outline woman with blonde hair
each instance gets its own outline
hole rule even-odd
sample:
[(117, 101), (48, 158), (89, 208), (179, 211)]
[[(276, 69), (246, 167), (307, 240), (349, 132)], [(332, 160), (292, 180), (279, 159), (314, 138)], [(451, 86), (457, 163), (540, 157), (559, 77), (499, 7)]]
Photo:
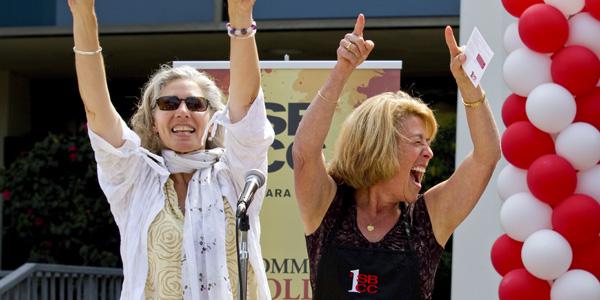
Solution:
[(450, 27), (445, 30), (446, 41), (450, 54), (450, 68), (462, 96), (474, 148), (448, 179), (421, 193), (421, 183), (433, 154), (430, 144), (437, 132), (437, 123), (432, 111), (425, 103), (402, 92), (381, 94), (367, 99), (352, 112), (343, 125), (328, 168), (322, 154), (322, 147), (328, 132), (338, 99), (346, 81), (354, 69), (366, 59), (374, 46), (373, 42), (363, 38), (364, 16), (359, 15), (353, 32), (345, 35), (337, 50), (337, 63), (305, 113), (296, 135), (293, 148), (295, 190), (305, 233), (310, 265), (310, 276), (314, 299), (431, 299), (436, 268), (445, 244), (455, 229), (467, 216), (476, 204), (489, 181), (500, 155), (499, 136), (482, 88), (473, 86), (462, 70), (465, 55), (457, 45)]
[[(108, 90), (93, 0), (67, 0), (73, 16), (74, 50), (79, 88), (86, 112), (90, 138), (98, 166), (99, 182), (107, 198), (121, 236), (121, 254), (124, 278), (120, 299), (238, 299), (234, 207), (245, 180), (245, 173), (251, 169), (267, 170), (267, 152), (273, 140), (274, 132), (266, 117), (264, 98), (260, 86), (257, 48), (254, 37), (256, 26), (252, 19), (253, 0), (229, 0), (227, 33), (230, 37), (230, 91), (227, 106), (222, 103), (222, 93), (206, 75), (190, 67), (171, 68), (165, 65), (153, 75), (145, 87), (136, 112), (131, 121), (132, 131), (112, 106)], [(248, 212), (251, 229), (248, 233), (249, 269), (247, 299), (271, 299), (259, 244), (260, 226), (258, 217), (264, 195), (264, 188), (256, 193), (254, 201)]]

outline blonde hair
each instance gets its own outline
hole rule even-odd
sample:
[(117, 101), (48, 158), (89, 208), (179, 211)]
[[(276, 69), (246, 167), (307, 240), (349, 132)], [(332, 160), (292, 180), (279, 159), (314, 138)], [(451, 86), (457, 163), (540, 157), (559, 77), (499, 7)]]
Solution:
[[(161, 89), (171, 82), (180, 79), (186, 79), (195, 82), (203, 92), (205, 97), (209, 100), (209, 106), (208, 110), (211, 117), (216, 112), (224, 109), (223, 99), (223, 95), (221, 91), (216, 85), (214, 81), (206, 74), (188, 66), (176, 67), (176, 68), (166, 65), (162, 65), (151, 77), (144, 87), (142, 92), (142, 96), (137, 106), (137, 110), (131, 119), (131, 125), (133, 130), (140, 136), (142, 146), (154, 153), (159, 154), (163, 147), (162, 143), (159, 136), (154, 130), (154, 120), (153, 113), (156, 99), (160, 94)], [(223, 146), (223, 136), (222, 129), (218, 128), (216, 136), (206, 143), (206, 148), (209, 149)]]
[(379, 182), (390, 179), (396, 174), (399, 163), (398, 147), (403, 121), (410, 116), (416, 116), (422, 119), (426, 127), (427, 139), (433, 140), (437, 132), (438, 125), (433, 112), (421, 99), (412, 97), (405, 92), (399, 91), (395, 93), (387, 92), (374, 96), (366, 100), (355, 109), (346, 120), (343, 125), (335, 147), (333, 158), (328, 168), (328, 172), (337, 182), (347, 184), (356, 189), (369, 187)]

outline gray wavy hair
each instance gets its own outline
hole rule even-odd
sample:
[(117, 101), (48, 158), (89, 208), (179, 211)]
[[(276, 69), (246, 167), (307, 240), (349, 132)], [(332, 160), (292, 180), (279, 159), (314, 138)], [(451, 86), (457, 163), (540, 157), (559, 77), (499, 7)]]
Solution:
[[(159, 136), (154, 130), (154, 119), (153, 115), (156, 98), (160, 95), (160, 91), (169, 83), (175, 80), (182, 79), (187, 79), (195, 82), (202, 91), (209, 102), (209, 106), (208, 110), (211, 118), (215, 112), (226, 109), (223, 100), (223, 94), (212, 79), (206, 74), (188, 66), (174, 67), (167, 65), (162, 65), (150, 78), (142, 90), (142, 96), (137, 106), (137, 110), (131, 119), (131, 123), (132, 129), (141, 137), (141, 145), (145, 148), (154, 153), (159, 154), (164, 147)], [(219, 127), (215, 136), (205, 142), (207, 149), (222, 147), (223, 143), (223, 135), (222, 128)]]

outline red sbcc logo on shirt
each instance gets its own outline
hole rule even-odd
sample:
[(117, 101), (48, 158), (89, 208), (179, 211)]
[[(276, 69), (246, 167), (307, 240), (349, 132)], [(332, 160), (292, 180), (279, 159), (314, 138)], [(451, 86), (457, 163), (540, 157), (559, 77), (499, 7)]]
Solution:
[(354, 293), (361, 293), (378, 294), (378, 287), (379, 281), (377, 275), (364, 274), (360, 274), (359, 268), (355, 270), (351, 270), (349, 275), (352, 277), (352, 288), (347, 292)]

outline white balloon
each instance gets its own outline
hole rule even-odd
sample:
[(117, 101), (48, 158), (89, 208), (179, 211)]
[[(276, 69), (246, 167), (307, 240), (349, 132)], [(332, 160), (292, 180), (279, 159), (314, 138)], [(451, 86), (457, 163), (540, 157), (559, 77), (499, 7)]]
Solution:
[(525, 47), (514, 50), (508, 55), (503, 66), (503, 74), (504, 80), (510, 90), (519, 95), (525, 97), (537, 86), (544, 83), (552, 82), (551, 73), (551, 58), (547, 55), (535, 52)]
[(542, 229), (552, 229), (551, 221), (552, 209), (549, 205), (539, 200), (529, 193), (517, 193), (506, 199), (501, 208), (500, 215), (500, 223), (507, 235), (513, 239), (519, 241), (524, 241), (533, 233)]
[(529, 119), (534, 126), (543, 131), (549, 133), (555, 133), (559, 132), (568, 126), (574, 120), (576, 113), (576, 103), (572, 94), (566, 89), (560, 85), (553, 83), (545, 83), (536, 87), (529, 95), (526, 101), (526, 113)]
[(577, 177), (577, 185), (575, 193), (579, 194), (583, 194), (589, 196), (593, 198), (600, 204), (600, 165), (597, 165), (587, 170), (578, 172)]
[(584, 270), (576, 269), (575, 270), (571, 270), (559, 277), (552, 286), (551, 291), (551, 300), (571, 300), (575, 299), (580, 300), (600, 300), (600, 283), (594, 275)]
[(552, 280), (557, 278), (566, 272), (571, 264), (573, 255), (572, 250), (567, 240), (558, 233), (552, 230), (546, 229), (542, 229), (530, 235), (525, 241), (522, 248), (521, 255), (522, 260), (525, 267), (532, 275), (544, 280)]
[(560, 10), (564, 14), (568, 17), (569, 16), (577, 13), (581, 11), (585, 5), (585, 0), (544, 0), (545, 3), (551, 5)]
[(556, 153), (568, 160), (576, 170), (585, 170), (595, 166), (600, 160), (600, 131), (588, 123), (578, 122), (570, 125), (560, 132), (555, 142)]
[(497, 187), (498, 193), (501, 199), (504, 200), (515, 194), (525, 192), (529, 193), (530, 191), (527, 184), (527, 171), (516, 167), (508, 163), (502, 170), (499, 174), (497, 180)]
[(518, 29), (518, 25), (516, 22), (507, 26), (507, 27), (504, 34), (504, 47), (507, 53), (510, 53), (517, 49), (526, 47), (522, 41), (519, 35)]
[(597, 55), (600, 60), (600, 20), (596, 19), (588, 13), (579, 13), (571, 18), (569, 21), (569, 37), (566, 43), (566, 46), (573, 45), (578, 45), (586, 47)]

